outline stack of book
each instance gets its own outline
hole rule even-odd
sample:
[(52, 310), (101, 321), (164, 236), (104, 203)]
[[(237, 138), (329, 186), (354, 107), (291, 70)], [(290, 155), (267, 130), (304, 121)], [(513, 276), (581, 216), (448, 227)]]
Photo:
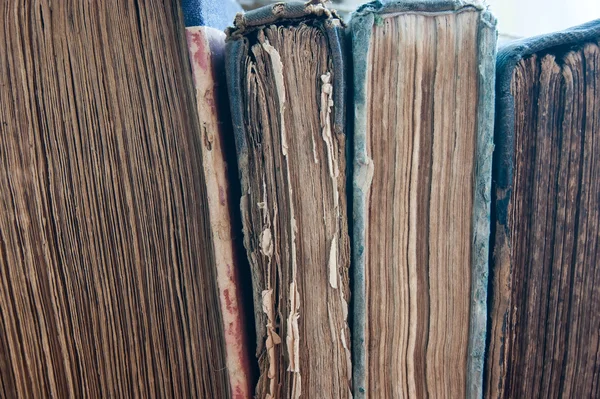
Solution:
[(600, 228), (600, 19), (566, 31), (510, 43), (497, 51), (496, 19), (481, 1), (445, 0), (374, 1), (358, 8), (347, 23), (321, 1), (278, 3), (243, 13), (234, 1), (186, 0), (176, 7), (159, 0), (131, 0), (120, 3), (44, 4), (31, 8), (17, 2), (0, 10), (5, 26), (0, 36), (0, 226), (0, 393), (7, 397), (152, 396), (221, 398), (600, 397)]

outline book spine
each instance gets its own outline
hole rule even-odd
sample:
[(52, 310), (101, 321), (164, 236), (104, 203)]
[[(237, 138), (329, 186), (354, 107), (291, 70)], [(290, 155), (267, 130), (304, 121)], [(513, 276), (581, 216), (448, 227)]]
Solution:
[(217, 71), (223, 67), (225, 36), (223, 32), (210, 27), (197, 26), (185, 28), (196, 93), (198, 116), (201, 128), (200, 136), (203, 169), (205, 177), (210, 225), (210, 232), (212, 239), (223, 327), (226, 356), (226, 368), (229, 378), (232, 399), (252, 398), (247, 342), (241, 300), (240, 283), (238, 275), (235, 244), (233, 238), (231, 211), (232, 202), (228, 180), (225, 150), (226, 146), (218, 102), (219, 91), (224, 91), (224, 78)]
[[(335, 14), (322, 5), (295, 1), (297, 2), (278, 3), (248, 12), (242, 16), (238, 15), (233, 26), (226, 31), (228, 36), (225, 53), (227, 82), (239, 172), (241, 191), (240, 207), (242, 218), (244, 245), (249, 259), (255, 256), (252, 252), (250, 240), (251, 234), (249, 199), (250, 186), (249, 157), (244, 118), (245, 107), (242, 85), (242, 73), (249, 51), (249, 43), (245, 35), (263, 27), (284, 22), (293, 24), (295, 20), (304, 20), (314, 18), (322, 27), (332, 59), (333, 77), (333, 101), (336, 105), (333, 110), (332, 129), (335, 134), (346, 135), (345, 113), (346, 93), (344, 52), (344, 27)], [(256, 353), (259, 357), (267, 348), (267, 316), (263, 309), (263, 294), (266, 288), (257, 272), (251, 270), (256, 336)]]
[(495, 91), (495, 66), (497, 35), (495, 18), (488, 10), (482, 10), (480, 14), (479, 28), (478, 69), (479, 73), (477, 133), (475, 175), (472, 222), (471, 283), (471, 295), (467, 369), (467, 398), (481, 398), (483, 394), (484, 361), (486, 345), (489, 260), (489, 247), (492, 167)]
[(368, 224), (368, 214), (365, 204), (365, 200), (368, 195), (374, 170), (373, 162), (367, 154), (366, 141), (367, 122), (366, 117), (366, 74), (367, 76), (369, 46), (374, 17), (372, 12), (352, 18), (350, 28), (352, 44), (353, 76), (354, 120), (352, 176), (352, 216), (353, 220), (352, 261), (351, 268), (354, 282), (352, 287), (353, 309), (352, 351), (353, 357), (353, 396), (358, 399), (367, 397), (366, 388), (366, 350), (365, 346), (367, 342), (366, 318), (367, 306), (365, 295), (366, 282), (365, 277), (365, 228)]

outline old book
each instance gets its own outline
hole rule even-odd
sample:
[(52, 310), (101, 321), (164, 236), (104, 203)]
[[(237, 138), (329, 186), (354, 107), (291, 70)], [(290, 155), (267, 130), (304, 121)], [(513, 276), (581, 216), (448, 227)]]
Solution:
[(600, 393), (600, 296), (598, 290), (600, 279), (599, 215), (600, 207), (600, 19), (566, 31), (512, 43), (498, 52), (497, 102), (493, 194), (493, 243), (490, 336), (486, 368), (486, 396), (490, 398), (543, 397), (598, 397)]
[(241, 272), (247, 268), (241, 246), (241, 237), (236, 238), (236, 232), (241, 230), (239, 213), (237, 184), (230, 185), (229, 181), (237, 178), (235, 147), (232, 141), (227, 139), (232, 133), (224, 65), (225, 35), (223, 31), (241, 8), (234, 0), (184, 0), (182, 6), (186, 27), (186, 34), (195, 89), (200, 132), (198, 137), (202, 158), (202, 167), (206, 189), (210, 239), (205, 242), (213, 246), (215, 267), (225, 343), (225, 371), (228, 375), (231, 397), (240, 399), (252, 397), (252, 379), (250, 369), (247, 326), (245, 321), (242, 284), (241, 277), (249, 278)]
[(215, 266), (215, 253), (203, 166), (201, 128), (198, 121), (183, 22), (178, 4), (163, 0), (127, 1), (24, 2), (4, 2), (0, 10), (0, 289), (0, 396), (12, 398), (77, 397), (227, 397), (230, 391)]
[(382, 3), (378, 1), (360, 7), (351, 19), (354, 82), (353, 245), (353, 329), (354, 395), (359, 398), (436, 397), (481, 397), (485, 343), (490, 193), (496, 32), (494, 18), (479, 2), (449, 1), (407, 1)]
[(233, 27), (229, 29), (226, 53), (227, 75), (242, 191), (241, 206), (245, 246), (252, 274), (257, 341), (257, 351), (260, 373), (255, 395), (261, 398), (335, 398), (349, 398), (351, 377), (350, 336), (347, 321), (349, 294), (349, 239), (347, 230), (346, 187), (345, 85), (342, 22), (320, 3), (291, 2), (268, 6), (237, 17)]

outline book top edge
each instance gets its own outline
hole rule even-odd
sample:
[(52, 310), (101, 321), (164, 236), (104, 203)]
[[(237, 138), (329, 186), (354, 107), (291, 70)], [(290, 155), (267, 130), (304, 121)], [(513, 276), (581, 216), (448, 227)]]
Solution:
[(465, 8), (471, 8), (483, 11), (487, 11), (487, 5), (481, 0), (393, 0), (389, 1), (383, 0), (376, 0), (360, 5), (354, 13), (352, 17), (369, 14), (381, 14), (407, 12), (437, 12), (458, 11)]
[(226, 32), (228, 40), (233, 40), (241, 38), (246, 34), (267, 25), (288, 22), (299, 22), (303, 20), (314, 19), (319, 19), (343, 26), (344, 26), (343, 20), (339, 17), (336, 11), (325, 6), (323, 1), (317, 0), (304, 2), (300, 1), (280, 2), (264, 6), (245, 13), (238, 13), (233, 22), (233, 26), (227, 28)]
[(500, 47), (498, 51), (497, 66), (499, 74), (510, 72), (516, 65), (519, 60), (535, 53), (548, 51), (555, 47), (574, 46), (590, 40), (600, 39), (600, 18), (586, 23), (560, 31), (517, 40), (508, 43)]

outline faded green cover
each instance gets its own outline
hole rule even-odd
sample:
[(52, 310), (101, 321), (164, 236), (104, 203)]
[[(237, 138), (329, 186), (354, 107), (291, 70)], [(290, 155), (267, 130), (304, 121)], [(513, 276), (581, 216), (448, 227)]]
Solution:
[(369, 189), (373, 165), (366, 152), (367, 109), (366, 86), (370, 39), (373, 25), (380, 14), (406, 12), (448, 12), (470, 7), (480, 10), (479, 37), (479, 87), (475, 176), (472, 233), (472, 266), (469, 341), (466, 388), (468, 398), (481, 398), (482, 394), (487, 314), (488, 260), (490, 221), (491, 173), (493, 146), (494, 98), (496, 43), (497, 39), (496, 20), (483, 4), (477, 1), (448, 1), (406, 0), (394, 2), (375, 1), (361, 6), (352, 16), (349, 28), (352, 44), (354, 121), (353, 186), (353, 199), (352, 261), (351, 272), (353, 276), (352, 296), (353, 302), (353, 385), (355, 398), (366, 398), (365, 383), (366, 354), (365, 349), (365, 311), (366, 307), (365, 288), (365, 260), (364, 256), (365, 234), (365, 196)]

